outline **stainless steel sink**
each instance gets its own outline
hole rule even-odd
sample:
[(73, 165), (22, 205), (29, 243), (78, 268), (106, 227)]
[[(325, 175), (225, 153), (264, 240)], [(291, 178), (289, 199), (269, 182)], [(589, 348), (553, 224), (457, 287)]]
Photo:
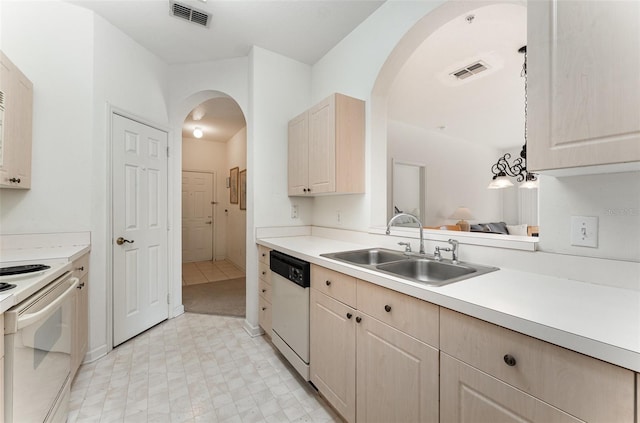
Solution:
[(357, 265), (373, 266), (385, 263), (409, 259), (409, 257), (401, 252), (397, 251), (379, 248), (369, 249), (357, 250), (325, 254), (321, 254), (321, 256)]
[(423, 255), (407, 255), (401, 252), (379, 248), (367, 249), (321, 254), (321, 256), (377, 271), (415, 282), (426, 284), (430, 286), (440, 286), (494, 271), (499, 269), (495, 267), (484, 266), (468, 263), (453, 262), (449, 260), (436, 260)]

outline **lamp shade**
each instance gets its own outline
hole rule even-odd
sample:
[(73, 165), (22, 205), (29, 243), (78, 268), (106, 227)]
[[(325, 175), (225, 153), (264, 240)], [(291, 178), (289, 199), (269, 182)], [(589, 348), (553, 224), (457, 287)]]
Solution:
[(453, 219), (464, 220), (474, 219), (474, 217), (469, 209), (465, 207), (460, 207), (454, 211), (449, 217), (449, 219)]
[(504, 176), (499, 176), (494, 178), (488, 186), (487, 188), (490, 189), (500, 189), (509, 187), (513, 186), (513, 184), (509, 179), (508, 177)]

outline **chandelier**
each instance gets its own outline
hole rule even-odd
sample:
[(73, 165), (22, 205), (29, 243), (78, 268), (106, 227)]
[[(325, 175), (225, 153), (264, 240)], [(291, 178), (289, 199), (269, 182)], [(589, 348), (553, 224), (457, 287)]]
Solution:
[(521, 77), (525, 77), (525, 117), (524, 138), (525, 142), (521, 149), (520, 156), (511, 163), (509, 161), (512, 157), (510, 153), (506, 153), (492, 166), (491, 170), (493, 174), (492, 180), (488, 187), (490, 189), (499, 189), (514, 186), (509, 178), (516, 178), (516, 182), (522, 182), (519, 188), (526, 188), (530, 189), (538, 187), (538, 182), (537, 175), (528, 171), (526, 167), (527, 143), (527, 63), (526, 46), (522, 46), (517, 52), (524, 54), (524, 61), (521, 73)]

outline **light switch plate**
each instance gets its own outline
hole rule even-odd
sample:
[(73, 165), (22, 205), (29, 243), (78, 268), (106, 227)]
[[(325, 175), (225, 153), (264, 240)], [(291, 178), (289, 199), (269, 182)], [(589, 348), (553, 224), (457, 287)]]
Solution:
[(297, 204), (293, 204), (291, 207), (291, 218), (293, 219), (297, 219), (298, 217), (298, 206)]
[(571, 245), (597, 248), (598, 244), (598, 217), (580, 216), (571, 216)]

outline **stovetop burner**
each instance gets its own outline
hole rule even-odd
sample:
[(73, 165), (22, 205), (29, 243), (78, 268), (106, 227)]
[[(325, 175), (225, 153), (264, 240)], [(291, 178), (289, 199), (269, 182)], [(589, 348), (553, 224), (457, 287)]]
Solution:
[(16, 286), (15, 284), (11, 284), (2, 282), (0, 282), (0, 292), (3, 291), (9, 290), (15, 288)]
[(46, 270), (50, 268), (50, 266), (41, 264), (31, 264), (27, 265), (23, 265), (6, 267), (0, 268), (0, 276), (5, 276), (21, 274), (36, 272)]

